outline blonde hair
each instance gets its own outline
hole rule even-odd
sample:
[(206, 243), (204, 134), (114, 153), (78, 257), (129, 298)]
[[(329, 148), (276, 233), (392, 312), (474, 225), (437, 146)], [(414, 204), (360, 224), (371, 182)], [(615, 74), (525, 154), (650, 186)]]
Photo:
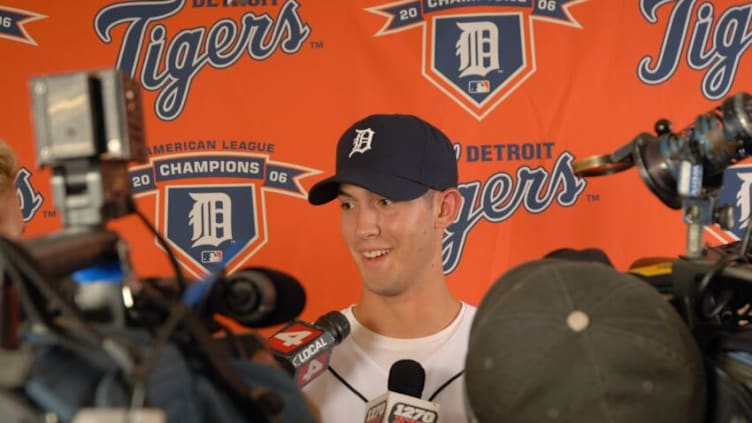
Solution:
[(14, 187), (15, 179), (18, 172), (18, 160), (14, 151), (4, 140), (0, 139), (0, 192), (3, 192), (8, 189)]

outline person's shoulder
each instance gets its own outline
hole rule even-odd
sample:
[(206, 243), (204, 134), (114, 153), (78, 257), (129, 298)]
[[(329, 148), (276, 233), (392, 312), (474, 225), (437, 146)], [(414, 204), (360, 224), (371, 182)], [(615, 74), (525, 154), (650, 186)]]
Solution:
[(477, 310), (475, 306), (469, 304), (463, 301), (461, 314), (457, 323), (458, 333), (464, 334), (461, 336), (468, 336), (473, 321)]
[(477, 307), (464, 301), (460, 301), (463, 306), (464, 307), (468, 310), (476, 311)]
[(464, 317), (472, 319), (472, 318), (475, 314), (477, 310), (477, 307), (463, 301), (462, 300), (462, 305), (464, 309)]
[(355, 304), (351, 304), (339, 310), (340, 313), (345, 316), (348, 321), (350, 325), (350, 329), (351, 329), (357, 325), (357, 321), (352, 310)]

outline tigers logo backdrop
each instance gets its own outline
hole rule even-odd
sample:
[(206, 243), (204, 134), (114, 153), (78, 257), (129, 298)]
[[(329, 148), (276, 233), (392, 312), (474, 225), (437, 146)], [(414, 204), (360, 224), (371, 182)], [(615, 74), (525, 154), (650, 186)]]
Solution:
[[(645, 256), (674, 256), (685, 252), (685, 230), (680, 211), (668, 210), (645, 186), (634, 169), (606, 177), (583, 179), (574, 176), (571, 164), (578, 158), (611, 152), (653, 128), (657, 119), (670, 118), (677, 132), (735, 92), (752, 90), (750, 43), (752, 1), (648, 0), (430, 0), (325, 2), (309, 0), (191, 0), (62, 2), (0, 0), (0, 51), (6, 60), (1, 72), (3, 93), (1, 137), (17, 149), (24, 169), (17, 182), (29, 236), (39, 236), (60, 228), (60, 216), (49, 187), (49, 169), (37, 169), (28, 82), (31, 76), (116, 67), (131, 75), (142, 87), (149, 162), (130, 166), (130, 182), (138, 205), (177, 253), (180, 265), (191, 277), (200, 278), (225, 265), (229, 271), (259, 264), (288, 272), (303, 282), (309, 297), (303, 317), (310, 319), (358, 300), (358, 274), (339, 234), (339, 211), (336, 204), (313, 208), (305, 199), (312, 184), (334, 171), (335, 145), (342, 132), (353, 122), (371, 113), (409, 113), (421, 116), (442, 129), (452, 139), (459, 164), (462, 205), (457, 221), (444, 234), (443, 262), (453, 291), (462, 299), (476, 304), (491, 283), (510, 267), (558, 248), (602, 247), (620, 269)], [(171, 275), (169, 264), (154, 236), (133, 216), (111, 223), (129, 243), (138, 275)], [(746, 164), (732, 169), (722, 197), (737, 207), (737, 218), (748, 218), (752, 177)], [(725, 242), (744, 233), (746, 222), (739, 220), (733, 230), (707, 229), (707, 242)]]

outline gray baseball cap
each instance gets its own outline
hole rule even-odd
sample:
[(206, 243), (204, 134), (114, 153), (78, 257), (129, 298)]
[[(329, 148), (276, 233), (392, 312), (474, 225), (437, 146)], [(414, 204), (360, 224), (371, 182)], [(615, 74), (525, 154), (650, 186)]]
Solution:
[(699, 348), (685, 323), (669, 303), (650, 285), (601, 263), (547, 259), (519, 265), (501, 277), (483, 298), (472, 323), (465, 373), (467, 399), (479, 423), (585, 422), (633, 423), (637, 422), (698, 423), (704, 421), (706, 402), (705, 372)]

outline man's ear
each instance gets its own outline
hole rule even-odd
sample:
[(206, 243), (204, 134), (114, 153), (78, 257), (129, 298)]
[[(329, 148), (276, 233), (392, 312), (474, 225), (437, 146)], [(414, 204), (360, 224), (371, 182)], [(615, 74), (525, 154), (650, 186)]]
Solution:
[(455, 188), (449, 188), (442, 191), (438, 192), (436, 196), (438, 203), (437, 208), (438, 212), (436, 218), (436, 227), (446, 228), (455, 221), (461, 207), (463, 199), (459, 191)]

